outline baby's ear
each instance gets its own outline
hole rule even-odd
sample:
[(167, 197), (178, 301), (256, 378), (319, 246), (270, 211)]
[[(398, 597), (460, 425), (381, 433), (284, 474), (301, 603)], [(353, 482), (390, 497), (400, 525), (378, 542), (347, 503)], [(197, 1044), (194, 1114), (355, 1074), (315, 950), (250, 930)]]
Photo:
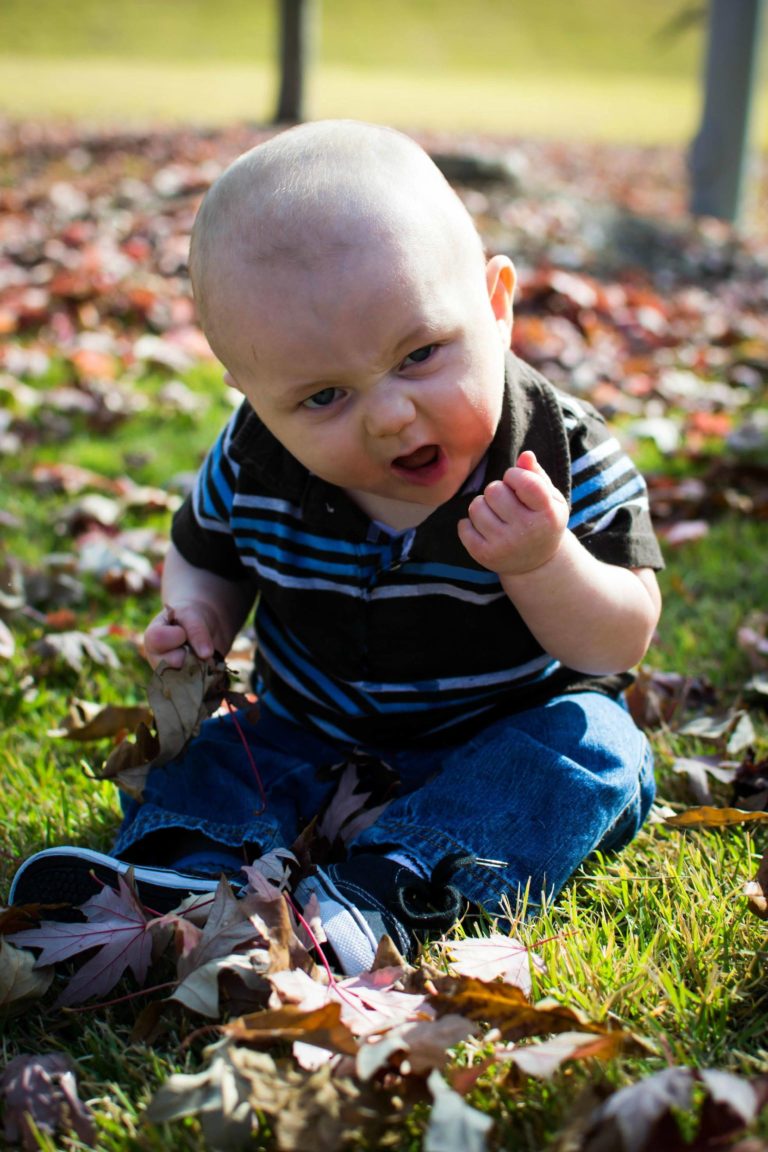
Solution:
[(227, 369), (224, 374), (224, 383), (228, 386), (240, 392), (243, 392), (243, 390), (237, 381)]
[(486, 267), (486, 281), (489, 298), (504, 347), (510, 346), (513, 322), (513, 302), (516, 279), (515, 267), (506, 255), (496, 255), (489, 260)]

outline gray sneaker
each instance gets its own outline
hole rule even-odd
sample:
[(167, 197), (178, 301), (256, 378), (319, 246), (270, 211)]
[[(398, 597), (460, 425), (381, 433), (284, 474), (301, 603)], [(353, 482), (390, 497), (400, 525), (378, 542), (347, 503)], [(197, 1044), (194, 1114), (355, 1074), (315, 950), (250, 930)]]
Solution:
[(320, 920), (337, 963), (343, 973), (351, 977), (371, 969), (381, 937), (387, 934), (407, 961), (414, 960), (420, 943), (431, 933), (443, 933), (449, 930), (467, 907), (467, 903), (456, 888), (449, 884), (424, 880), (406, 866), (383, 855), (370, 853), (355, 855), (340, 863), (327, 865), (299, 883), (294, 892), (295, 900), (303, 910), (313, 894), (318, 899)]
[[(66, 903), (77, 909), (106, 885), (118, 889), (118, 876), (127, 874), (132, 867), (138, 898), (148, 911), (163, 914), (177, 907), (186, 896), (214, 892), (220, 877), (127, 863), (114, 857), (87, 848), (64, 846), (38, 852), (23, 863), (14, 877), (9, 894), (9, 905)], [(235, 887), (245, 886), (245, 878), (238, 882), (236, 875), (231, 878)]]

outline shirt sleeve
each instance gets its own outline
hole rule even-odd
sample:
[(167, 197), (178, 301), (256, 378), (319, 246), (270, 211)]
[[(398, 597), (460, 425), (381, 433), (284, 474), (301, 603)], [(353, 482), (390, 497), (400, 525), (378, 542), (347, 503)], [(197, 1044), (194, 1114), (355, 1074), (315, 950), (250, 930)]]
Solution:
[(594, 556), (604, 562), (632, 568), (646, 567), (658, 570), (664, 567), (662, 553), (652, 525), (647, 487), (643, 478), (599, 413), (590, 405), (569, 397), (562, 399), (564, 421), (568, 432), (571, 455), (571, 509), (568, 527)]
[(171, 539), (183, 557), (193, 566), (203, 568), (228, 579), (238, 580), (250, 575), (241, 563), (232, 533), (232, 511), (240, 467), (231, 454), (232, 442), (246, 415), (246, 407), (242, 405), (225, 427), (207, 454), (197, 475), (193, 489), (175, 515), (172, 522)]

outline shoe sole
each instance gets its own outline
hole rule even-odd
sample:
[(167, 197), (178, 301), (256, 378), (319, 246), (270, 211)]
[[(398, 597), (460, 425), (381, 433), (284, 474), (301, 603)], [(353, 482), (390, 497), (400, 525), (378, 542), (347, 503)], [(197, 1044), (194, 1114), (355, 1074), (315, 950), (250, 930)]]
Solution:
[(192, 877), (164, 869), (154, 869), (126, 863), (88, 849), (62, 848), (41, 852), (29, 858), (21, 867), (14, 878), (9, 895), (9, 905), (36, 903), (65, 903), (77, 908), (107, 885), (114, 889), (118, 889), (118, 876), (127, 874), (132, 866), (138, 896), (142, 904), (149, 910), (162, 914), (176, 908), (187, 895), (214, 893), (219, 883), (219, 878)]

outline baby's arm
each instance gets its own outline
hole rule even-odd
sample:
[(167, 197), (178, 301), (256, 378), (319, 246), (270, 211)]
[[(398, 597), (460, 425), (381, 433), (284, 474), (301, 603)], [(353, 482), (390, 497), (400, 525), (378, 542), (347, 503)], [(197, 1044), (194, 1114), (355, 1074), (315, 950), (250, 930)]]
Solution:
[(216, 651), (226, 656), (253, 603), (254, 593), (252, 584), (247, 581), (232, 581), (190, 564), (172, 543), (165, 558), (162, 589), (165, 607), (149, 624), (144, 636), (145, 654), (151, 666), (155, 667), (161, 659), (172, 667), (181, 667), (184, 659), (184, 646), (188, 644), (201, 659), (208, 659)]
[(569, 667), (592, 675), (627, 671), (644, 657), (660, 614), (661, 599), (654, 573), (649, 569), (629, 569), (602, 562), (591, 555), (567, 528), (568, 508), (565, 498), (554, 486), (531, 452), (525, 451), (501, 481), (493, 481), (471, 502), (468, 518), (459, 522), (459, 538), (476, 561), (499, 575), (503, 588), (544, 650)]

